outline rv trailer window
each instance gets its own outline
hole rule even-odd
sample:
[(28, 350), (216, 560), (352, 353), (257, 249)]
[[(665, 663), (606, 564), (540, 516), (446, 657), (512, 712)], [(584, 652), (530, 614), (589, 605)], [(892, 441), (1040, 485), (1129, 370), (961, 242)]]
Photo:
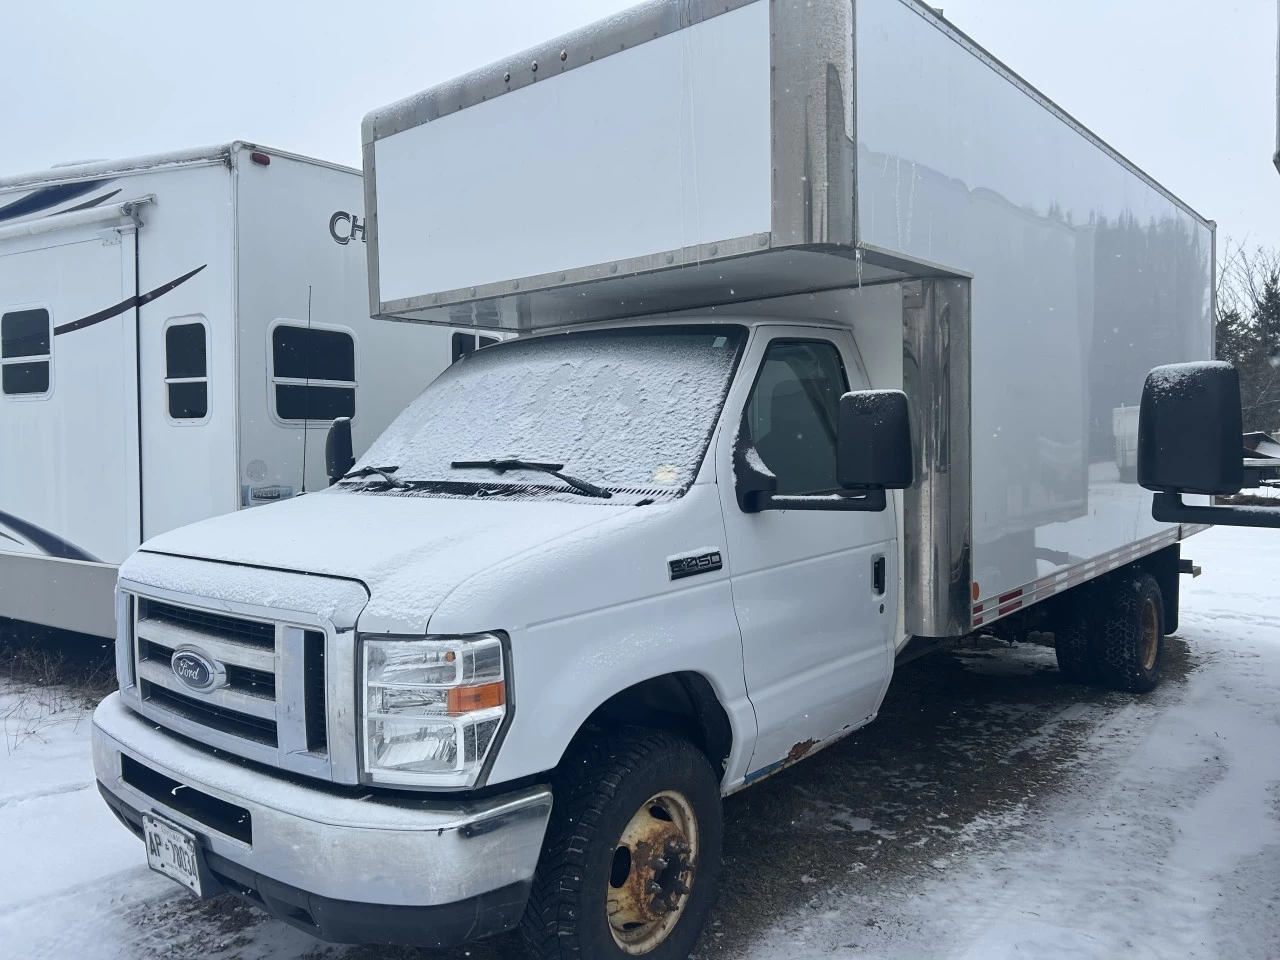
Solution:
[(355, 417), (355, 345), (353, 335), (346, 331), (281, 323), (272, 329), (272, 384), (276, 416), (283, 421), (330, 421), (337, 417)]
[(41, 307), (5, 312), (0, 319), (0, 365), (3, 394), (12, 396), (43, 395), (49, 393), (52, 331), (49, 312)]
[(166, 387), (168, 416), (174, 420), (203, 420), (208, 412), (207, 348), (206, 327), (203, 322), (172, 323), (165, 331), (166, 357)]

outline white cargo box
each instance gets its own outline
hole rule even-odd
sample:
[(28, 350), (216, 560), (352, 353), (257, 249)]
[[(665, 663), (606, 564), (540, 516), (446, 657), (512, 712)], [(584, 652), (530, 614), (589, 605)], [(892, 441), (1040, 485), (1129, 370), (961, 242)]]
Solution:
[[(907, 0), (657, 0), (368, 115), (363, 132), (371, 311), (378, 316), (516, 330), (865, 282), (898, 273), (976, 275), (990, 264), (1035, 269), (1034, 259), (1050, 248), (1092, 262), (1096, 230), (1129, 216), (1142, 225), (1156, 221), (1185, 240), (1187, 274), (1167, 296), (1204, 318), (1212, 227), (922, 4)], [(1047, 295), (1073, 311), (1079, 271), (1044, 278)]]
[[(783, 295), (902, 282), (902, 385), (912, 399), (920, 480), (906, 498), (907, 597), (912, 629), (934, 637), (963, 630), (1171, 542), (1181, 533), (1151, 520), (1150, 502), (1116, 452), (1125, 445), (1112, 411), (1137, 405), (1147, 370), (1164, 363), (1208, 358), (1212, 355), (1214, 227), (922, 3), (906, 0), (658, 0), (367, 116), (363, 130), (371, 311), (386, 318), (523, 331), (682, 309), (750, 304)], [(898, 317), (884, 317), (882, 327), (892, 337)], [(949, 285), (932, 296), (918, 282)]]

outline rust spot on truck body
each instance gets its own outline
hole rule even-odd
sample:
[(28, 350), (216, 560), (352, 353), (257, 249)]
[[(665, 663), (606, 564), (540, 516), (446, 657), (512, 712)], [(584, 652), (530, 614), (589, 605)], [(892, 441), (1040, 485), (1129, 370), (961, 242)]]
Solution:
[(816, 740), (811, 739), (795, 744), (789, 751), (785, 762), (789, 764), (798, 761), (807, 755), (817, 744)]

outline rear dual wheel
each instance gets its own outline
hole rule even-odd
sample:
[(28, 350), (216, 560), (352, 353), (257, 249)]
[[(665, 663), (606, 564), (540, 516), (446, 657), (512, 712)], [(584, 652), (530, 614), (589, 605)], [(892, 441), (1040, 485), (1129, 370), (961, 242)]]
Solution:
[(665, 732), (634, 728), (603, 733), (573, 746), (556, 779), (553, 811), (522, 929), (530, 953), (544, 960), (591, 960), (628, 957), (681, 960), (691, 952), (712, 905), (719, 876), (722, 817), (719, 783), (706, 757), (686, 739)]
[(1164, 647), (1164, 607), (1162, 593), (1155, 578), (1146, 573), (1116, 582), (1107, 593), (1105, 615), (1094, 634), (1099, 676), (1103, 684), (1114, 689), (1137, 693), (1149, 692), (1159, 683)]
[(1163, 595), (1155, 577), (1144, 572), (1110, 578), (1083, 591), (1072, 612), (1060, 625), (1055, 634), (1055, 647), (1060, 670), (1069, 679), (1079, 682), (1095, 682), (1113, 689), (1136, 693), (1146, 693), (1158, 685), (1163, 657), (1165, 632)]

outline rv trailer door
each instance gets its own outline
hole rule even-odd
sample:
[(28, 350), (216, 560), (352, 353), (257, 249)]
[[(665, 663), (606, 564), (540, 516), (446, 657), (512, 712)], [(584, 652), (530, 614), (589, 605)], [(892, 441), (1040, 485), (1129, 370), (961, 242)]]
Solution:
[[(0, 241), (0, 442), (6, 469), (0, 472), (0, 552), (7, 563), (23, 556), (39, 567), (41, 559), (119, 564), (139, 544), (140, 514), (138, 479), (135, 302), (135, 227), (130, 223), (120, 227), (91, 226)], [(14, 616), (11, 593), (33, 588), (26, 578), (0, 577), (0, 616)], [(58, 580), (56, 576), (40, 576), (39, 582)]]

